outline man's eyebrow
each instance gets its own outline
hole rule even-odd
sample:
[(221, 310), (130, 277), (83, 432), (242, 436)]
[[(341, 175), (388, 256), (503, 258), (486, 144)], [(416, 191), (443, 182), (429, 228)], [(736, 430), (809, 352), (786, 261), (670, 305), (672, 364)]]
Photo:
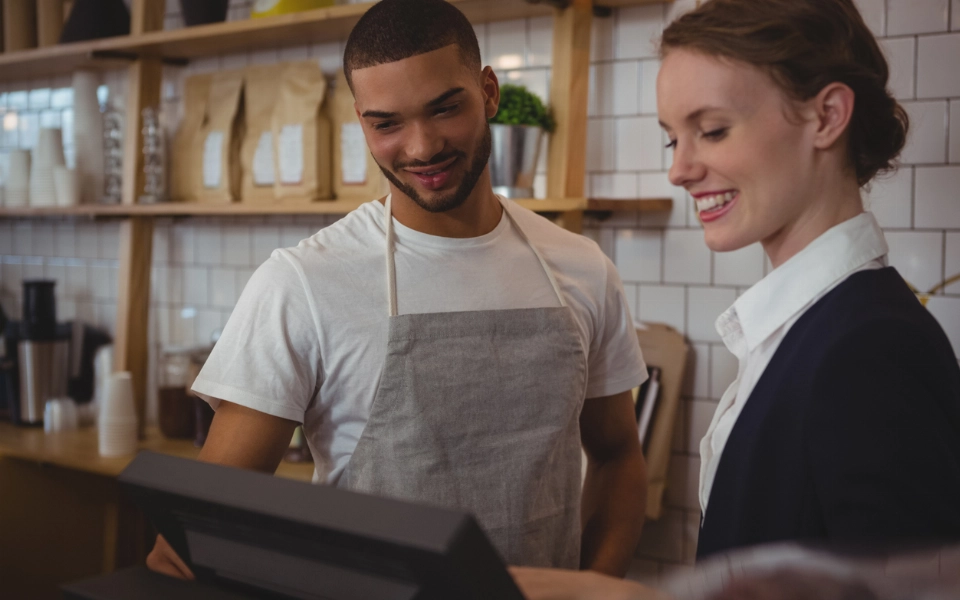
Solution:
[(461, 87), (457, 88), (454, 88), (442, 94), (436, 98), (430, 101), (425, 105), (428, 107), (434, 107), (439, 105), (443, 103), (452, 97), (466, 90), (464, 89), (466, 88)]
[(376, 118), (381, 118), (386, 119), (394, 117), (399, 113), (393, 112), (380, 111), (372, 110), (364, 111), (361, 116), (365, 118), (369, 117)]
[[(434, 99), (429, 101), (426, 105), (426, 107), (435, 107), (443, 103), (453, 97), (465, 91), (465, 87), (456, 88), (450, 89)], [(373, 110), (363, 111), (361, 116), (365, 118), (369, 117), (374, 118), (387, 119), (396, 117), (399, 113)]]

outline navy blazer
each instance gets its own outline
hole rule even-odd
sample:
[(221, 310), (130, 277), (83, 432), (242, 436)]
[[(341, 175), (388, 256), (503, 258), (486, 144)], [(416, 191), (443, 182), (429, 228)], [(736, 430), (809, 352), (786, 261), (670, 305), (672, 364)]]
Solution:
[(960, 540), (960, 367), (949, 342), (938, 323), (918, 301), (894, 268), (856, 272), (817, 302), (791, 327), (750, 395), (723, 450), (700, 531), (698, 558), (740, 547), (789, 540), (856, 546)]

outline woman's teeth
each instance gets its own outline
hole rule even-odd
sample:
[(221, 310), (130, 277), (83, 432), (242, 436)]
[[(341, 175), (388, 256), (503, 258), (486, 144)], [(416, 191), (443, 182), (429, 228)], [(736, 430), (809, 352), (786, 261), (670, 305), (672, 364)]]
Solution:
[(696, 207), (698, 212), (701, 212), (721, 207), (731, 201), (736, 196), (736, 192), (727, 192), (725, 193), (701, 197), (696, 199)]

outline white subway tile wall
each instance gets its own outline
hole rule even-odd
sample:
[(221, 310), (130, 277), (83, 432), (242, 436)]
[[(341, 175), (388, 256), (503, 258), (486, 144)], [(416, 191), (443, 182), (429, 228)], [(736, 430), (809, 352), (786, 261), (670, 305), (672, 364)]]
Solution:
[(910, 164), (941, 164), (946, 162), (948, 125), (947, 116), (948, 102), (942, 100), (928, 101), (904, 102), (910, 122), (907, 144), (901, 156), (902, 162)]
[(881, 40), (881, 46), (888, 61), (890, 72), (889, 87), (897, 99), (909, 99), (915, 97), (915, 63), (917, 39), (913, 36), (908, 37), (894, 38)]
[[(668, 21), (694, 6), (696, 0), (679, 0), (671, 4), (624, 8), (594, 21), (588, 135), (587, 193), (597, 198), (673, 197), (675, 205), (669, 213), (617, 214), (607, 220), (587, 220), (585, 234), (598, 242), (618, 267), (635, 318), (668, 323), (685, 334), (691, 344), (664, 517), (646, 525), (631, 576), (650, 581), (693, 562), (700, 514), (696, 499), (700, 444), (721, 394), (736, 375), (737, 364), (718, 338), (713, 321), (743, 291), (771, 269), (758, 245), (725, 255), (708, 252), (688, 195), (668, 182), (666, 172), (672, 159), (657, 125), (655, 84), (659, 66), (654, 41)], [(914, 123), (901, 170), (874, 183), (864, 197), (888, 234), (891, 261), (912, 284), (925, 290), (960, 272), (960, 75), (960, 0), (856, 0), (869, 27), (879, 36), (892, 68), (891, 90), (906, 104)], [(278, 247), (291, 246), (334, 221), (336, 217), (157, 220), (154, 236), (150, 330), (152, 346), (205, 344), (225, 323), (252, 272)], [(56, 279), (59, 317), (83, 319), (112, 330), (116, 309), (119, 227), (116, 221), (0, 219), (0, 301), (8, 313), (21, 313), (21, 280), (41, 276)], [(0, 86), (0, 179), (6, 180), (6, 154), (13, 148), (31, 148), (40, 126), (63, 126), (67, 158), (72, 163), (72, 94), (69, 77)], [(476, 26), (484, 61), (498, 69), (502, 81), (521, 82), (548, 98), (552, 39), (550, 18)], [(186, 75), (249, 64), (311, 58), (330, 75), (342, 64), (342, 41), (230, 55), (195, 61), (185, 68), (164, 68), (163, 107), (172, 133), (180, 117), (182, 81)], [(928, 305), (960, 353), (960, 281), (936, 293)], [(126, 81), (122, 73), (108, 72), (103, 79), (113, 102), (123, 99)], [(247, 19), (253, 0), (232, 0), (228, 19)], [(178, 2), (168, 1), (165, 28), (183, 26)], [(543, 162), (537, 191), (543, 195)]]
[(891, 36), (939, 32), (948, 31), (948, 0), (887, 0), (887, 26), (886, 35)]
[(876, 37), (885, 35), (884, 29), (886, 18), (885, 0), (854, 0), (862, 16), (864, 21)]
[(910, 228), (912, 224), (913, 208), (912, 202), (913, 178), (913, 169), (904, 165), (895, 172), (881, 175), (872, 181), (864, 194), (865, 208), (873, 212), (881, 226), (885, 228)]
[(960, 32), (941, 35), (919, 36), (918, 47), (917, 97), (922, 99), (931, 98), (940, 98), (960, 96), (960, 69), (948, 58), (960, 55)]
[[(949, 104), (949, 112), (948, 116), (950, 124), (948, 138), (949, 140), (949, 162), (954, 163), (960, 163), (960, 100), (951, 100)], [(960, 11), (960, 7), (956, 10)]]
[(934, 167), (917, 167), (915, 177), (915, 194), (914, 227), (926, 229), (960, 229), (960, 203), (957, 199), (960, 188), (960, 166), (936, 166)]

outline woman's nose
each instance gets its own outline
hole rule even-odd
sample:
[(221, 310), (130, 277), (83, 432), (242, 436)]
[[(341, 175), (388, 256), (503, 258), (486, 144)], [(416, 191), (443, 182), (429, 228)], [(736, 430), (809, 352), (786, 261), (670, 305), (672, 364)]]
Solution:
[(695, 181), (702, 179), (705, 173), (705, 169), (701, 161), (696, 156), (694, 149), (690, 148), (688, 144), (681, 144), (678, 142), (674, 148), (673, 155), (673, 161), (668, 174), (669, 179), (672, 184), (680, 187), (684, 187)]

